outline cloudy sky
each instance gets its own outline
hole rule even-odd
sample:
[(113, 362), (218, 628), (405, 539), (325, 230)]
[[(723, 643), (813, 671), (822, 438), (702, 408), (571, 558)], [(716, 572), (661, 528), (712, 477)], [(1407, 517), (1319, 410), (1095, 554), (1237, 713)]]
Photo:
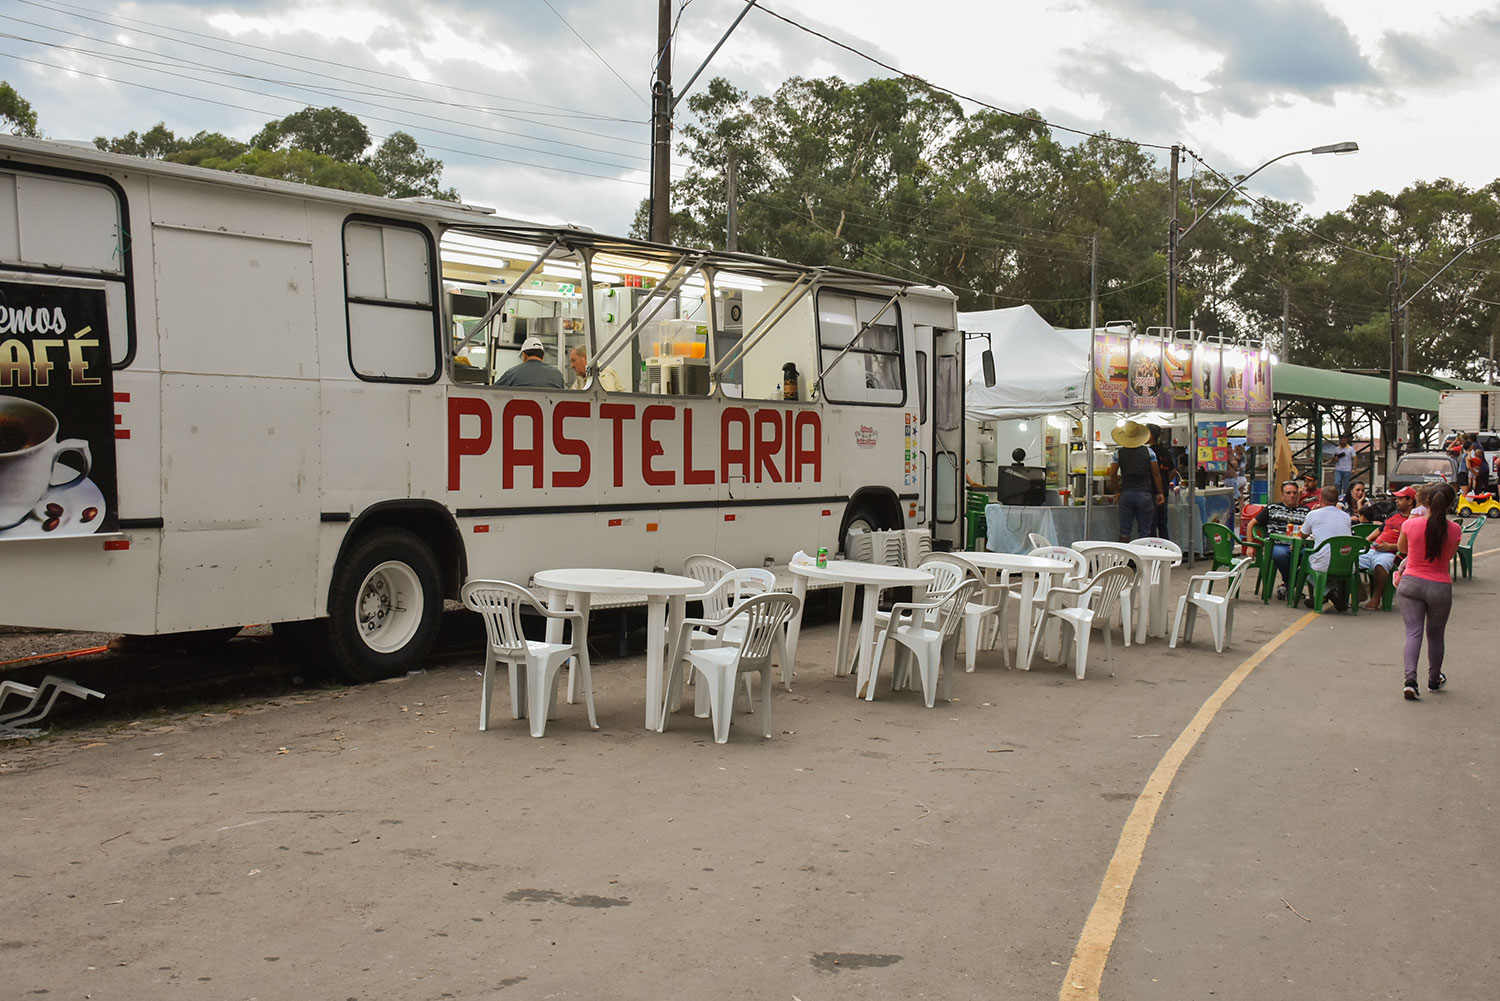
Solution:
[[(137, 0), (6, 0), (0, 7), (0, 74), (33, 104), (48, 138), (112, 136), (163, 121), (180, 134), (209, 129), (246, 139), (265, 123), (309, 104), (335, 104), (360, 116), (377, 136), (402, 128), (448, 165), (443, 179), (471, 201), (516, 216), (624, 232), (646, 190), (648, 88), (656, 36), (656, 0)], [(1439, 0), (1432, 6), (1387, 0), (970, 0), (764, 0), (765, 7), (916, 75), (1008, 109), (1036, 108), (1053, 123), (1164, 145), (1182, 142), (1223, 173), (1244, 172), (1285, 151), (1353, 138), (1363, 151), (1351, 157), (1293, 157), (1253, 179), (1252, 192), (1300, 202), (1313, 212), (1342, 208), (1356, 195), (1446, 176), (1476, 187), (1500, 176), (1500, 142), (1491, 126), (1500, 98), (1500, 10), (1492, 0)], [(792, 75), (862, 78), (887, 72), (761, 11), (751, 11), (708, 68), (752, 93), (768, 93)], [(743, 7), (743, 0), (689, 0), (679, 16), (673, 63), (680, 87)]]

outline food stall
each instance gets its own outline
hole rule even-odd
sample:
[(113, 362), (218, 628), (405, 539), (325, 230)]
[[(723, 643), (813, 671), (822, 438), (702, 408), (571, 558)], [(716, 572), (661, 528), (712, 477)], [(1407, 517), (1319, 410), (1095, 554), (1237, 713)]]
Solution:
[[(1180, 484), (1169, 492), (1169, 535), (1179, 543), (1192, 539), (1201, 544), (1202, 522), (1232, 523), (1232, 489), (1219, 483), (1225, 475), (1229, 432), (1243, 432), (1251, 443), (1270, 443), (1271, 359), (1267, 354), (1238, 347), (1168, 338), (1155, 328), (1144, 335), (1115, 325), (1096, 330), (1054, 329), (1028, 306), (960, 314), (960, 323), (968, 333), (987, 335), (998, 363), (996, 385), (985, 387), (975, 360), (969, 373), (966, 410), (969, 430), (970, 478), (993, 499), (986, 507), (986, 546), (995, 551), (1023, 552), (1029, 548), (1028, 535), (1034, 532), (1063, 545), (1086, 538), (1117, 539), (1118, 515), (1106, 476), (1115, 449), (1109, 432), (1127, 420), (1159, 426), (1185, 472)], [(1045, 493), (1020, 499), (1006, 493), (1006, 470), (1014, 446), (1025, 450), (1024, 467), (1045, 471)]]

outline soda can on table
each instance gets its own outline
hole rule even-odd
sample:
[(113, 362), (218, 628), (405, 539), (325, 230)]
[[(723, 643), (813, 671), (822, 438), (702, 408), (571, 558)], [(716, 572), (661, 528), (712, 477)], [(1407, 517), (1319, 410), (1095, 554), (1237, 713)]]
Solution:
[(816, 555), (816, 566), (819, 568), (826, 568), (828, 561), (828, 551), (826, 547), (818, 547)]

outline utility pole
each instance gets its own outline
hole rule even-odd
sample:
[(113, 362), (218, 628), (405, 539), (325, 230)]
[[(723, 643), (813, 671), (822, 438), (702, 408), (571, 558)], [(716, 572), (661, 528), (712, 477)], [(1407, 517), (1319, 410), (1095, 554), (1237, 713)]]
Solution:
[(1385, 450), (1387, 459), (1386, 473), (1387, 479), (1393, 471), (1398, 449), (1397, 436), (1399, 432), (1398, 380), (1398, 362), (1397, 343), (1398, 339), (1397, 318), (1400, 308), (1405, 258), (1404, 254), (1399, 256), (1393, 264), (1393, 278), (1391, 284), (1390, 315), (1389, 376), (1388, 390), (1389, 394)]
[(1090, 325), (1091, 331), (1097, 327), (1098, 295), (1098, 237), (1096, 233), (1090, 237)]
[(1175, 333), (1177, 322), (1177, 262), (1179, 238), (1178, 197), (1178, 172), (1181, 147), (1175, 144), (1171, 147), (1170, 158), (1169, 206), (1169, 222), (1167, 256), (1167, 298), (1165, 316), (1165, 324), (1170, 332)]
[(671, 0), (658, 0), (659, 14), (657, 59), (651, 90), (652, 100), (652, 157), (650, 211), (650, 238), (652, 242), (665, 243), (670, 241), (670, 162), (672, 95), (671, 90), (671, 39), (672, 19)]
[(1283, 311), (1280, 349), (1280, 356), (1282, 361), (1289, 362), (1291, 358), (1289, 340), (1289, 289), (1283, 285), (1282, 294), (1282, 301)]
[(738, 222), (737, 199), (737, 161), (734, 151), (729, 151), (727, 159), (726, 178), (727, 212), (725, 249), (730, 252), (737, 252), (737, 228)]

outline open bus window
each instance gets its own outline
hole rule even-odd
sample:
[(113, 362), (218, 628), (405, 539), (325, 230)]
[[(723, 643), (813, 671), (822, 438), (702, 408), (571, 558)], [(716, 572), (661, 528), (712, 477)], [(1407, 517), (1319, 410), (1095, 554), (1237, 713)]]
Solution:
[(881, 297), (856, 296), (824, 290), (818, 293), (818, 323), (821, 365), (826, 396), (833, 402), (900, 405), (906, 402), (900, 331), (899, 305)]
[(794, 289), (791, 282), (765, 279), (723, 271), (716, 276), (715, 286), (718, 327), (716, 334), (717, 360), (731, 360), (721, 371), (721, 385), (725, 394), (755, 400), (787, 400), (789, 364), (797, 370), (796, 399), (811, 400), (816, 363), (812, 300), (805, 285)]
[(543, 365), (558, 372), (564, 389), (583, 389), (583, 380), (575, 376), (568, 357), (577, 346), (589, 351), (581, 265), (569, 252), (557, 248), (535, 267), (548, 245), (535, 245), (496, 238), (477, 231), (450, 230), (442, 236), (441, 250), (448, 336), (447, 352), (452, 380), (459, 384), (493, 385), (510, 369), (522, 363), (521, 348), (533, 337), (543, 344)]

